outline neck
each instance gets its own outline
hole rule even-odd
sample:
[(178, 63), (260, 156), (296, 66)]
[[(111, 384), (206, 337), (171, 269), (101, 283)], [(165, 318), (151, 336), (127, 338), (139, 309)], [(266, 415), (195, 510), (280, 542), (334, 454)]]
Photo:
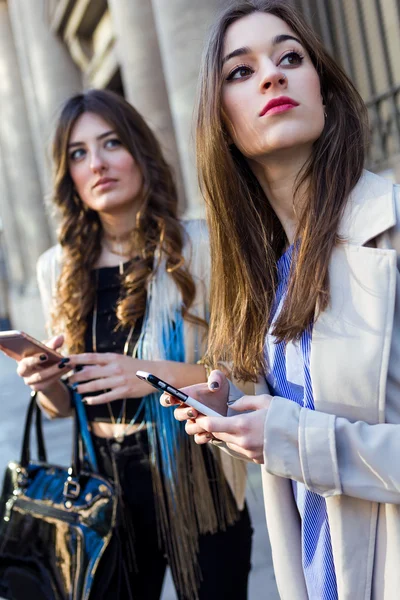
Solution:
[(104, 237), (113, 240), (122, 241), (128, 237), (135, 227), (138, 208), (136, 207), (129, 207), (110, 213), (100, 213), (99, 216), (103, 227)]
[(102, 224), (103, 230), (102, 250), (95, 267), (101, 267), (120, 266), (120, 273), (123, 271), (122, 264), (131, 258), (135, 253), (133, 246), (133, 236), (131, 235), (136, 225), (136, 218), (139, 207), (136, 205), (121, 208), (118, 211), (98, 213)]
[(299, 173), (309, 157), (309, 152), (303, 151), (297, 147), (289, 152), (286, 150), (273, 156), (263, 157), (257, 160), (251, 159), (248, 161), (251, 169), (258, 180), (269, 202), (281, 223), (286, 235), (289, 245), (294, 242), (299, 222), (298, 218), (304, 201), (304, 190), (300, 188), (299, 192), (295, 195), (296, 185), (296, 181)]

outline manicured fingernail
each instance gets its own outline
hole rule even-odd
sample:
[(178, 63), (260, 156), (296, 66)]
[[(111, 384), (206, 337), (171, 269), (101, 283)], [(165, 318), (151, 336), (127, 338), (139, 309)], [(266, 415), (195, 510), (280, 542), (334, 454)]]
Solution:
[(188, 417), (193, 419), (195, 416), (192, 410), (188, 410), (187, 413)]
[(58, 367), (59, 369), (64, 368), (66, 365), (70, 360), (69, 358), (64, 358), (59, 362)]
[(164, 400), (165, 403), (169, 405), (171, 404), (171, 401), (169, 397), (165, 397)]
[(211, 382), (209, 387), (213, 390), (218, 389), (220, 386), (218, 382), (216, 381), (212, 381), (214, 382)]
[(47, 355), (45, 354), (41, 354), (39, 357), (40, 361), (44, 361), (48, 359)]

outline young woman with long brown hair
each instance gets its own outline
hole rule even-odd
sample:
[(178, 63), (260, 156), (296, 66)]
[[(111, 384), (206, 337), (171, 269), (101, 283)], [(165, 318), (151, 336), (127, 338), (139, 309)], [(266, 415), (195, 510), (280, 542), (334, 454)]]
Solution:
[[(46, 367), (46, 355), (21, 360), (18, 371), (28, 385), (39, 392), (38, 399), (44, 410), (54, 417), (70, 415), (70, 396), (68, 384), (75, 384), (86, 405), (100, 472), (116, 481), (116, 488), (121, 491), (118, 525), (101, 565), (93, 594), (96, 599), (158, 599), (168, 561), (179, 597), (209, 599), (228, 591), (230, 597), (245, 600), (250, 566), (251, 527), (244, 501), (245, 473), (242, 465), (223, 463), (219, 456), (188, 442), (182, 427), (162, 410), (151, 387), (134, 376), (140, 368), (178, 385), (205, 381), (205, 368), (196, 362), (203, 356), (206, 342), (208, 311), (209, 246), (203, 221), (180, 222), (177, 217), (177, 196), (171, 170), (165, 161), (156, 138), (137, 111), (122, 98), (108, 91), (92, 90), (68, 99), (58, 120), (53, 147), (54, 171), (54, 201), (61, 216), (58, 245), (48, 250), (38, 261), (38, 279), (46, 314), (53, 337), (48, 346), (64, 349), (67, 355), (56, 367)], [(224, 556), (224, 565), (216, 564), (215, 554)], [(69, 379), (59, 377), (75, 368)]]
[(289, 4), (276, 0), (241, 0), (231, 3), (215, 25), (205, 51), (200, 81), (197, 140), (200, 179), (207, 204), (212, 254), (212, 312), (208, 361), (215, 368), (220, 360), (231, 361), (234, 376), (255, 382), (255, 395), (242, 397), (219, 371), (212, 372), (208, 383), (187, 388), (192, 396), (225, 407), (230, 397), (228, 417), (208, 418), (179, 407), (175, 412), (178, 420), (187, 420), (186, 429), (201, 444), (210, 442), (262, 465), (265, 507), (277, 582), (281, 597), (286, 600), (360, 600), (397, 598), (400, 587), (400, 468), (400, 279), (399, 275), (400, 187), (363, 170), (367, 135), (367, 109), (353, 85), (323, 47), (314, 33)]

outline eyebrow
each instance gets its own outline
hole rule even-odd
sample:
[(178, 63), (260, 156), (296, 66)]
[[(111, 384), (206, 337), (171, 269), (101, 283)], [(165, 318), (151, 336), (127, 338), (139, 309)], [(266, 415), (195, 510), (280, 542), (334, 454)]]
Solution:
[[(251, 53), (251, 48), (247, 46), (236, 49), (224, 57), (221, 64), (224, 64), (232, 58), (245, 55)], [(289, 40), (295, 41), (301, 45), (301, 41), (297, 38), (291, 35), (281, 34), (274, 37), (272, 41), (272, 45), (275, 46)]]
[[(117, 133), (113, 130), (110, 130), (103, 133), (96, 137), (96, 140), (100, 141), (101, 140), (110, 135)], [(75, 146), (80, 146), (84, 145), (84, 142), (76, 141), (78, 142), (75, 142), (68, 144), (68, 148), (77, 147)]]

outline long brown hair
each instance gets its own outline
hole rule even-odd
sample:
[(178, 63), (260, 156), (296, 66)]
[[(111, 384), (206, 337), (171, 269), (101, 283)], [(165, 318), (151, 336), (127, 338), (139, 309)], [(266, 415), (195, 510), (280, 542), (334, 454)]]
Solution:
[(203, 56), (197, 112), (197, 153), (200, 184), (206, 201), (210, 233), (212, 261), (212, 307), (208, 359), (213, 366), (221, 359), (234, 361), (234, 375), (245, 380), (254, 380), (266, 367), (263, 351), (275, 290), (277, 274), (276, 263), (287, 241), (282, 227), (244, 157), (229, 141), (223, 119), (221, 102), (222, 78), (222, 52), (226, 30), (235, 21), (257, 11), (275, 15), (287, 23), (299, 38), (310, 56), (319, 77), (327, 115), (324, 130), (314, 145), (312, 155), (299, 174), (296, 183), (296, 192), (306, 184), (307, 200), (299, 217), (296, 263), (292, 272), (285, 304), (274, 327), (274, 333), (279, 341), (297, 340), (319, 312), (324, 310), (329, 302), (328, 264), (333, 249), (338, 240), (337, 230), (348, 196), (362, 174), (368, 128), (367, 111), (362, 99), (349, 79), (324, 49), (319, 39), (296, 11), (286, 3), (276, 0), (241, 0), (230, 5), (221, 15), (213, 27)]
[(92, 273), (101, 252), (102, 226), (98, 213), (85, 206), (74, 190), (73, 182), (69, 173), (68, 144), (72, 130), (78, 118), (85, 112), (91, 112), (101, 117), (112, 126), (123, 145), (135, 159), (142, 173), (141, 205), (133, 234), (135, 246), (141, 250), (139, 259), (127, 268), (122, 281), (124, 293), (117, 307), (117, 317), (122, 326), (130, 326), (145, 313), (146, 297), (146, 286), (152, 273), (156, 248), (165, 253), (167, 269), (182, 295), (184, 317), (198, 321), (188, 313), (195, 296), (195, 284), (182, 258), (183, 230), (177, 218), (177, 193), (171, 170), (163, 157), (158, 141), (139, 113), (121, 97), (114, 93), (104, 90), (91, 90), (68, 99), (62, 109), (57, 125), (53, 144), (54, 188), (53, 199), (61, 214), (59, 240), (63, 251), (62, 270), (59, 278), (52, 320), (53, 329), (61, 329), (65, 334), (65, 343), (69, 353), (83, 352), (87, 317), (93, 308), (95, 297), (95, 287)]

